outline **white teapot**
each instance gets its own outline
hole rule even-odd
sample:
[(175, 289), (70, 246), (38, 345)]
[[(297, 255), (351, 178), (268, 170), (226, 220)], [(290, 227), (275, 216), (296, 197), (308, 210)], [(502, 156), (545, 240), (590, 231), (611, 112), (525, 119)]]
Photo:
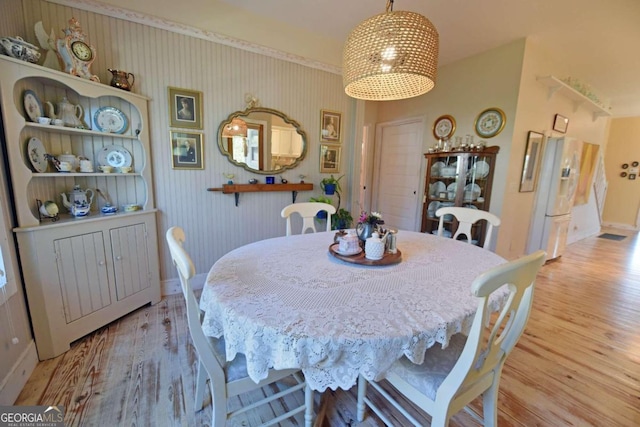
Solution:
[(52, 103), (48, 101), (46, 103), (49, 109), (49, 117), (53, 119), (62, 119), (64, 126), (76, 128), (86, 128), (82, 119), (84, 114), (84, 111), (81, 105), (72, 104), (65, 96), (57, 105), (57, 115)]
[(385, 250), (387, 234), (385, 233), (382, 238), (377, 231), (374, 231), (371, 237), (367, 238), (365, 244), (365, 258), (372, 260), (379, 260), (383, 258)]

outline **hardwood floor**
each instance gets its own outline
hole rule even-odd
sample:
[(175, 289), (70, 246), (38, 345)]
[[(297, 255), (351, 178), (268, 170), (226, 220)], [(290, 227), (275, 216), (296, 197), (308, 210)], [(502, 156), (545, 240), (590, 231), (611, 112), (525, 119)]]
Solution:
[[(499, 400), (499, 426), (640, 426), (640, 234), (618, 230), (604, 230), (611, 233), (628, 235), (624, 240), (617, 241), (594, 237), (571, 245), (563, 257), (544, 266), (539, 274), (532, 313), (524, 335), (507, 361), (502, 375)], [(211, 419), (211, 405), (194, 414), (194, 382), (196, 359), (187, 330), (181, 295), (167, 296), (159, 304), (142, 308), (74, 343), (70, 351), (54, 359), (39, 363), (15, 405), (66, 405), (66, 426), (208, 426)], [(327, 392), (323, 397), (328, 403), (324, 426), (382, 426), (380, 420), (369, 411), (364, 423), (355, 422), (355, 387), (348, 391)], [(236, 420), (232, 425), (254, 426), (263, 415), (267, 419), (284, 410), (278, 403), (256, 411)], [(450, 426), (478, 426), (477, 422), (463, 412), (454, 417)], [(234, 400), (233, 405), (245, 405), (256, 398), (252, 395)], [(389, 409), (398, 426), (406, 425), (400, 415)], [(304, 425), (301, 417), (280, 425)], [(414, 409), (424, 422), (427, 426), (430, 419)], [(261, 391), (267, 394), (275, 393), (276, 386)], [(474, 410), (481, 412), (477, 399), (473, 405)], [(322, 396), (316, 393), (316, 404)]]

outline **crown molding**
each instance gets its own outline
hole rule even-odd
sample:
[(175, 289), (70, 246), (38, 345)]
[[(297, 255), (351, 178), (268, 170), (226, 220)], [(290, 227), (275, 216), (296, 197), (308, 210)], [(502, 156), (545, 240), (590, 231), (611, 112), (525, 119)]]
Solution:
[(308, 67), (340, 75), (341, 68), (315, 60), (235, 38), (222, 34), (178, 23), (161, 18), (113, 6), (93, 0), (45, 0), (48, 2), (112, 17), (156, 28), (206, 40), (243, 50), (294, 63)]

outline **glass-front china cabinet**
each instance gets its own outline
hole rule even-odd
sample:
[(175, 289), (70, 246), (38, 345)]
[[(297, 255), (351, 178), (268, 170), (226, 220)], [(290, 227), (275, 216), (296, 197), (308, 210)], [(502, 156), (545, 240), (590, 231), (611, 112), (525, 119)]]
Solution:
[[(452, 206), (460, 206), (488, 211), (490, 206), (492, 183), (496, 156), (499, 150), (496, 145), (478, 150), (462, 151), (444, 151), (424, 153), (427, 161), (427, 171), (421, 230), (423, 232), (437, 234), (439, 219), (436, 215), (436, 211), (441, 207)], [(482, 246), (486, 225), (485, 221), (481, 221), (473, 227), (473, 243)], [(451, 237), (458, 227), (455, 218), (445, 215), (444, 222), (444, 237)]]

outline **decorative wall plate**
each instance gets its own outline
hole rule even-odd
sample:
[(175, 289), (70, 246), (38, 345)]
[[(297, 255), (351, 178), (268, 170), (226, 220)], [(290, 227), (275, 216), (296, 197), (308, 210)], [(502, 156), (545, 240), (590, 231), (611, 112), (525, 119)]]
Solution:
[(98, 152), (97, 159), (98, 164), (101, 166), (124, 167), (131, 166), (132, 162), (132, 157), (129, 151), (121, 146), (110, 145), (104, 147)]
[(23, 103), (25, 112), (29, 118), (32, 122), (38, 122), (38, 117), (43, 117), (43, 108), (41, 103), (39, 99), (35, 93), (31, 90), (25, 90), (23, 94)]
[(481, 178), (483, 178), (487, 176), (490, 170), (490, 166), (487, 162), (483, 160), (479, 160), (474, 164), (473, 168), (475, 171), (476, 177)]
[(128, 126), (128, 120), (125, 114), (115, 107), (100, 107), (94, 115), (94, 122), (96, 129), (102, 132), (108, 132), (121, 134), (125, 132)]
[(474, 127), (476, 134), (482, 138), (490, 138), (499, 134), (504, 128), (506, 121), (505, 113), (501, 109), (493, 107), (494, 108), (489, 108), (481, 112), (476, 119)]
[(452, 116), (448, 115), (443, 115), (436, 119), (433, 125), (433, 134), (436, 139), (440, 139), (449, 138), (453, 135), (456, 129), (456, 121)]
[(48, 165), (45, 157), (46, 151), (44, 146), (42, 142), (38, 138), (32, 137), (29, 141), (27, 145), (27, 156), (31, 164), (36, 172), (45, 173)]

